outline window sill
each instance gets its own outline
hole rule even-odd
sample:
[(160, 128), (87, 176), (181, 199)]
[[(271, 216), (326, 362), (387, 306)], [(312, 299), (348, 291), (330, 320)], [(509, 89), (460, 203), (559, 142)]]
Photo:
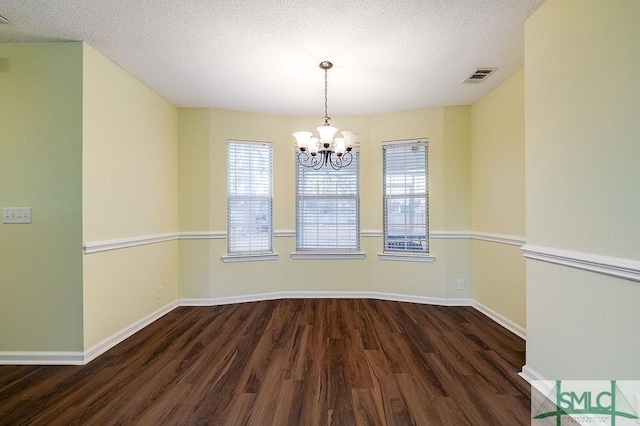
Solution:
[(262, 254), (237, 254), (239, 255), (229, 254), (222, 257), (222, 261), (225, 263), (248, 262), (257, 261), (269, 261), (278, 259), (278, 253), (264, 253)]
[(319, 260), (342, 259), (364, 259), (367, 253), (361, 252), (292, 252), (290, 257), (294, 260)]
[(436, 257), (429, 254), (391, 253), (378, 253), (378, 257), (380, 260), (393, 261), (421, 262), (428, 263), (434, 263)]

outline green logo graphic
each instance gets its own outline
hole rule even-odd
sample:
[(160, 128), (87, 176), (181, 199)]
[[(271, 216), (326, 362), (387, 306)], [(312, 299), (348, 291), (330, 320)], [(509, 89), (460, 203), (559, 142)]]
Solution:
[(606, 389), (596, 389), (584, 387), (583, 390), (562, 390), (562, 380), (557, 380), (539, 408), (533, 412), (533, 419), (546, 419), (555, 417), (557, 426), (561, 425), (563, 421), (563, 416), (570, 416), (564, 418), (568, 423), (579, 424), (606, 424), (616, 426), (616, 418), (629, 419), (638, 419), (637, 414), (617, 385), (615, 380), (606, 383), (611, 385)]

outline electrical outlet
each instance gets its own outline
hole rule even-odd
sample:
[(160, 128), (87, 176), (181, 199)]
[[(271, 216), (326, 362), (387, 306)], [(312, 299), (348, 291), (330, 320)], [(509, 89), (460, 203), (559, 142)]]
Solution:
[(31, 207), (4, 207), (3, 209), (2, 222), (6, 224), (27, 224), (31, 223)]
[(458, 279), (457, 282), (457, 289), (460, 290), (464, 290), (465, 288), (465, 283), (464, 279)]
[(163, 286), (159, 286), (158, 288), (157, 286), (157, 298), (159, 299), (163, 298)]

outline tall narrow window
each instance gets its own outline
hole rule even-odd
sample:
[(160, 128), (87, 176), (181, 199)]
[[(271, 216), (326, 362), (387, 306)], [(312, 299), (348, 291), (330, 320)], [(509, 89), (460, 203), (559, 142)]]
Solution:
[(228, 254), (237, 254), (271, 253), (273, 240), (272, 223), (272, 143), (252, 142), (229, 140), (228, 145)]
[(327, 164), (319, 170), (301, 166), (296, 160), (296, 193), (297, 197), (296, 212), (296, 249), (300, 251), (358, 251), (360, 247), (359, 208), (359, 155), (356, 148), (352, 151), (353, 159), (350, 165), (336, 171)]
[(428, 194), (427, 139), (420, 139), (383, 143), (383, 182), (384, 204), (384, 252), (428, 253)]

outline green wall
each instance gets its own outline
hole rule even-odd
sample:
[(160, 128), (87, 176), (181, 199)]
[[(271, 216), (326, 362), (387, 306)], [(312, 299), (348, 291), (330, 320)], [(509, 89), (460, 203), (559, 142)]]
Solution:
[(83, 349), (82, 282), (82, 72), (83, 51), (81, 43), (0, 43), (0, 206), (5, 207), (25, 206), (32, 208), (32, 224), (0, 224), (0, 351), (78, 351)]
[[(178, 232), (177, 168), (177, 109), (90, 47), (81, 43), (1, 43), (0, 48), (0, 148), (0, 203), (2, 207), (17, 206), (32, 207), (32, 224), (0, 224), (0, 353), (42, 352), (52, 356), (76, 355), (177, 299), (178, 293), (178, 241), (113, 251), (83, 255), (83, 243)], [(163, 287), (163, 298), (157, 298), (159, 285)]]

